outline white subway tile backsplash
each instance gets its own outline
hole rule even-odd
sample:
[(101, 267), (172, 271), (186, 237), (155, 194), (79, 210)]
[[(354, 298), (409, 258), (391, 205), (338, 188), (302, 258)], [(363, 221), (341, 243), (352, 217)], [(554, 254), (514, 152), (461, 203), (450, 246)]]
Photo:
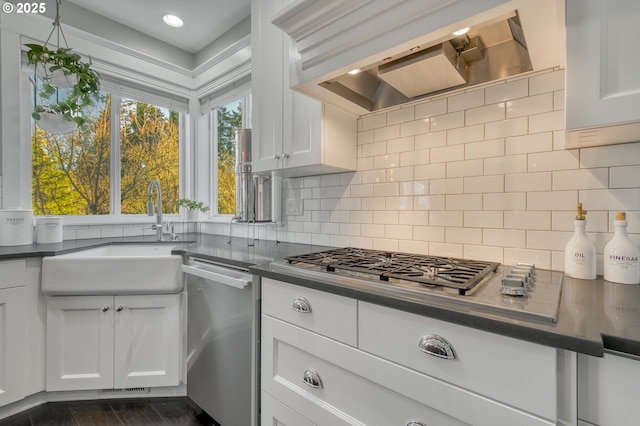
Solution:
[(482, 141), (484, 138), (484, 126), (485, 125), (481, 124), (447, 130), (447, 145), (462, 144), (473, 142)]
[(414, 106), (410, 106), (406, 107), (402, 107), (398, 109), (387, 111), (387, 124), (389, 125), (407, 122), (415, 120), (415, 116), (414, 112), (415, 110)]
[(387, 153), (392, 154), (390, 153), (413, 152), (415, 148), (414, 139), (413, 137), (403, 137), (403, 138), (392, 140), (387, 141)]
[[(284, 241), (309, 241), (316, 244), (373, 248), (496, 261), (509, 265), (519, 261), (534, 262), (540, 268), (563, 268), (564, 246), (572, 233), (577, 201), (588, 211), (587, 230), (600, 256), (611, 234), (615, 210), (628, 212), (630, 236), (640, 242), (640, 143), (566, 150), (564, 122), (564, 70), (554, 69), (503, 81), (371, 114), (358, 119), (358, 172), (307, 178), (286, 179), (283, 188), (285, 199), (303, 199), (304, 215), (285, 215), (286, 224), (277, 236)], [(91, 232), (91, 228), (76, 228), (72, 233)], [(229, 227), (218, 227), (217, 231), (226, 234)], [(246, 232), (244, 226), (232, 232)]]
[(506, 118), (506, 106), (504, 102), (501, 102), (476, 108), (473, 108), (466, 111), (465, 122), (467, 126), (503, 120)]
[(512, 155), (550, 151), (553, 149), (553, 136), (551, 132), (524, 135), (506, 138), (506, 155)]
[(605, 168), (599, 168), (597, 169), (563, 170), (553, 172), (553, 190), (595, 189), (607, 188), (609, 183), (609, 169)]
[(527, 79), (520, 79), (502, 84), (498, 84), (485, 88), (485, 104), (491, 104), (514, 99), (523, 98), (528, 96), (528, 87), (529, 83)]
[(528, 154), (528, 171), (532, 172), (543, 171), (565, 170), (576, 169), (578, 168), (578, 150), (566, 150), (562, 151), (557, 151)]
[(505, 188), (505, 181), (503, 175), (492, 175), (488, 176), (482, 176), (464, 177), (464, 193), (483, 193), (504, 192)]
[(433, 132), (426, 134), (417, 135), (414, 137), (415, 145), (415, 150), (424, 150), (430, 148), (445, 146), (447, 143), (447, 135), (446, 131), (441, 131), (439, 132)]
[(485, 141), (465, 144), (465, 159), (496, 157), (500, 157), (504, 155), (505, 151), (505, 139), (496, 139)]
[(416, 104), (414, 108), (415, 112), (415, 119), (426, 118), (444, 114), (447, 113), (447, 101), (446, 97), (441, 99), (435, 100), (424, 102), (425, 103)]
[(630, 144), (626, 144), (586, 148), (580, 149), (580, 167), (587, 168), (624, 166), (637, 165), (640, 158), (640, 143), (634, 143)]
[(527, 173), (511, 174), (505, 175), (505, 191), (508, 192), (543, 191), (550, 191), (552, 188), (552, 172), (539, 172), (537, 173)]
[(440, 147), (431, 149), (430, 157), (432, 163), (443, 163), (455, 161), (459, 161), (464, 159), (464, 145), (454, 145), (452, 146)]
[(484, 163), (482, 159), (470, 159), (472, 160), (455, 161), (451, 161), (447, 163), (447, 177), (451, 178), (454, 177), (481, 176), (483, 173), (483, 169)]
[(638, 187), (640, 183), (640, 164), (635, 166), (615, 167), (610, 168), (610, 188), (629, 188)]
[(458, 194), (463, 193), (463, 178), (449, 178), (447, 179), (434, 179), (430, 181), (430, 185), (429, 194)]
[(486, 210), (482, 211), (464, 211), (464, 228), (503, 228), (504, 219), (503, 211), (489, 211)]
[[(429, 219), (429, 225), (436, 226), (448, 226), (459, 227), (463, 226), (463, 211), (448, 211), (443, 210), (439, 211), (428, 211)], [(464, 212), (465, 214), (468, 212)]]
[(430, 121), (427, 119), (420, 119), (400, 124), (400, 137), (408, 137), (428, 133), (430, 130)]
[(564, 90), (564, 84), (565, 74), (564, 70), (545, 73), (533, 76), (529, 80), (529, 95), (535, 95), (548, 92), (552, 92), (560, 90)]
[(433, 132), (442, 131), (455, 128), (459, 128), (464, 126), (464, 113), (465, 112), (461, 111), (436, 116), (430, 118), (431, 124), (431, 129)]
[(565, 119), (563, 110), (559, 110), (555, 111), (529, 116), (529, 132), (533, 133), (537, 133), (561, 130), (563, 131)]
[(506, 102), (506, 115), (507, 119), (521, 117), (553, 111), (553, 93), (545, 93), (543, 94), (517, 99)]
[(477, 107), (485, 105), (484, 94), (484, 90), (480, 89), (481, 90), (474, 90), (460, 94), (451, 96), (448, 99), (448, 112), (452, 112), (466, 110)]

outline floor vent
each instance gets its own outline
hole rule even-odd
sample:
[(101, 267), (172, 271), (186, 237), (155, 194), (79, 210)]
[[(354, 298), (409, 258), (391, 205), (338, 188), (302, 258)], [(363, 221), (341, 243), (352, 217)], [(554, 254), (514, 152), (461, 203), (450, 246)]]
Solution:
[(103, 389), (99, 392), (104, 393), (148, 393), (150, 392), (150, 388), (142, 387), (137, 387), (135, 388), (106, 389)]

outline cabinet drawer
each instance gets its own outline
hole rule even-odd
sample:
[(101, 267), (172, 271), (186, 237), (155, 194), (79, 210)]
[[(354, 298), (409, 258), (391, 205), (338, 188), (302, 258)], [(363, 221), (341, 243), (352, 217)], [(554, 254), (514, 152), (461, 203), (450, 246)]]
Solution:
[[(394, 425), (406, 425), (411, 421), (419, 421), (427, 425), (447, 426), (472, 424), (478, 426), (534, 426), (556, 424), (545, 420), (420, 373), (399, 366), (354, 348), (269, 317), (263, 317), (262, 388), (267, 392), (311, 421), (316, 424), (385, 426)], [(310, 369), (317, 373), (322, 386), (315, 388), (304, 382), (305, 373), (311, 374)]]
[[(557, 355), (555, 349), (445, 322), (376, 305), (360, 302), (359, 307), (359, 348), (365, 351), (447, 382), (549, 419), (555, 419), (557, 415), (557, 386), (556, 373)], [(445, 359), (423, 353), (419, 348), (419, 342), (425, 335), (437, 335), (443, 337), (453, 348), (456, 359)]]
[(16, 260), (6, 260), (0, 261), (0, 289), (13, 287), (24, 286), (26, 282), (26, 263), (25, 259), (18, 259)]
[[(342, 342), (355, 346), (357, 342), (357, 301), (349, 298), (265, 278), (262, 278), (262, 313), (272, 316)], [(309, 312), (301, 312), (306, 304)], [(294, 310), (294, 302), (299, 310)]]

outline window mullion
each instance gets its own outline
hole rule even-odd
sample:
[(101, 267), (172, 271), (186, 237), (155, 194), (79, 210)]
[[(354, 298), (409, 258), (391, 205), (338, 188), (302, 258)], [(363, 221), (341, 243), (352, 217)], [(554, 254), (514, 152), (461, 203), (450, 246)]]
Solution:
[(110, 141), (111, 145), (110, 170), (110, 211), (112, 216), (121, 216), (121, 165), (120, 160), (121, 156), (120, 143), (120, 129), (121, 125), (120, 121), (121, 97), (116, 95), (111, 95), (111, 109), (110, 113), (111, 117), (110, 124), (111, 122)]

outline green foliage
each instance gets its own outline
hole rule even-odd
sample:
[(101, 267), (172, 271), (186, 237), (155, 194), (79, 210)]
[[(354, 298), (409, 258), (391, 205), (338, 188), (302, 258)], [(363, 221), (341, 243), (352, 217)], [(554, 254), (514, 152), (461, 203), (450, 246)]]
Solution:
[[(74, 121), (84, 133), (88, 132), (89, 119), (84, 114), (85, 108), (92, 106), (98, 101), (99, 93), (99, 75), (90, 68), (90, 63), (83, 62), (81, 56), (75, 53), (70, 48), (60, 48), (56, 50), (52, 50), (45, 46), (37, 44), (25, 44), (29, 48), (27, 55), (29, 63), (34, 65), (36, 73), (31, 81), (40, 99), (41, 105), (34, 101), (34, 108), (32, 114), (32, 118), (37, 121), (41, 119), (41, 112), (50, 112), (60, 114), (68, 121)], [(67, 76), (75, 75), (78, 81), (69, 89), (58, 89), (51, 82), (52, 73), (60, 70)], [(38, 66), (42, 67), (43, 76), (38, 78)]]
[(218, 214), (234, 214), (236, 209), (235, 178), (235, 140), (237, 130), (241, 128), (242, 124), (242, 110), (241, 105), (239, 102), (234, 110), (226, 107), (222, 107), (217, 110), (218, 124), (218, 138), (217, 142), (218, 148), (217, 164), (218, 208)]
[[(95, 108), (89, 109), (88, 133), (75, 132), (68, 135), (50, 134), (40, 129), (35, 130), (32, 141), (32, 204), (35, 215), (101, 215), (110, 213), (111, 192), (110, 185), (111, 129), (111, 96), (102, 93)], [(146, 212), (147, 186), (151, 179), (158, 179), (162, 185), (164, 213), (177, 213), (179, 193), (179, 142), (178, 120), (171, 118), (172, 112), (166, 113), (161, 108), (138, 102), (127, 100), (120, 109), (121, 170), (120, 201), (122, 214), (142, 214)]]
[(197, 210), (201, 211), (205, 214), (208, 210), (209, 212), (209, 206), (205, 206), (203, 202), (187, 199), (181, 199), (177, 202), (179, 207), (184, 207), (189, 210)]

